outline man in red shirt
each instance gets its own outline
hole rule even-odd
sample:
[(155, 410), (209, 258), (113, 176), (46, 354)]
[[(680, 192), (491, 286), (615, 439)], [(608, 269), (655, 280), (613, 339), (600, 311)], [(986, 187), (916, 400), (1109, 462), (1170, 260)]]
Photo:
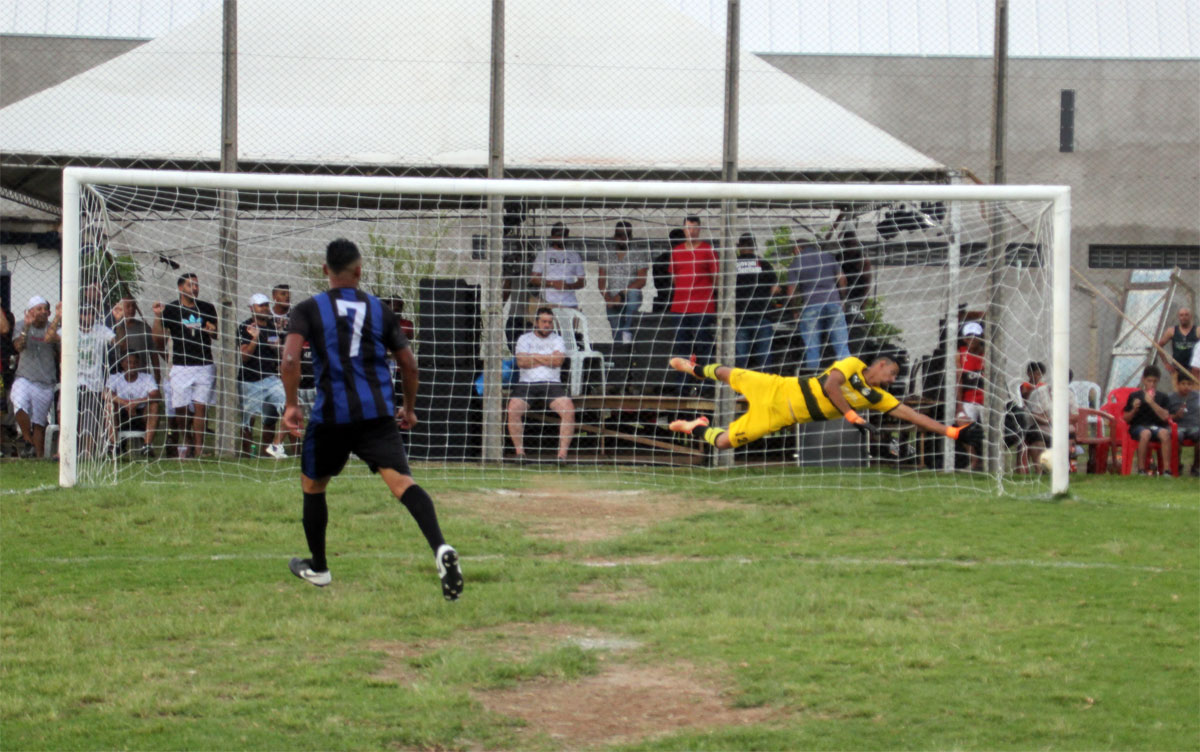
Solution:
[[(979, 425), (983, 418), (984, 393), (983, 389), (984, 349), (982, 325), (975, 321), (968, 321), (962, 328), (962, 343), (958, 350), (958, 405), (956, 413), (956, 422), (968, 422)], [(961, 443), (969, 456), (969, 463), (972, 470), (978, 470), (981, 465), (981, 451), (982, 447), (968, 439)]]
[[(701, 363), (712, 360), (715, 322), (715, 283), (719, 272), (717, 257), (710, 243), (699, 239), (701, 222), (698, 216), (690, 215), (685, 218), (683, 229), (685, 239), (672, 250), (670, 264), (673, 297), (670, 310), (675, 320), (675, 352), (685, 356), (692, 355)], [(681, 394), (685, 393), (686, 374), (680, 373), (675, 389)], [(698, 391), (696, 387), (690, 387), (690, 391)]]

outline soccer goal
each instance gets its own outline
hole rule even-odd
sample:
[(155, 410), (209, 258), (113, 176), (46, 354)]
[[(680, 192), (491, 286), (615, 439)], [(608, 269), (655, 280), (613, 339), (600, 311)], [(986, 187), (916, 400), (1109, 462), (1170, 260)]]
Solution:
[[(1051, 186), (685, 183), (333, 177), (68, 168), (64, 173), (63, 354), (59, 428), (61, 485), (163, 480), (185, 472), (239, 480), (295, 482), (299, 441), (280, 432), (276, 383), (288, 307), (324, 289), (324, 248), (334, 238), (352, 239), (363, 253), (362, 286), (394, 311), (419, 360), (418, 423), (405, 437), (411, 461), (425, 475), (464, 479), (474, 473), (597, 472), (614, 483), (685, 477), (699, 482), (899, 490), (977, 488), (992, 492), (1064, 492), (1069, 478), (1068, 330), (1069, 189)], [(754, 419), (779, 429), (731, 450), (669, 427), (673, 421), (706, 418), (712, 427), (745, 426), (751, 395), (668, 367), (673, 355), (778, 375), (792, 396), (768, 402), (758, 390)], [(857, 427), (825, 407), (829, 369), (883, 359), (886, 383), (845, 382), (876, 406), (902, 405), (904, 410), (856, 410), (867, 422)], [(948, 426), (972, 422), (955, 441), (898, 416), (916, 415)], [(305, 360), (300, 396), (306, 407), (314, 396), (313, 370)], [(548, 326), (538, 327), (541, 308), (549, 308)], [(367, 472), (353, 461), (346, 472)]]

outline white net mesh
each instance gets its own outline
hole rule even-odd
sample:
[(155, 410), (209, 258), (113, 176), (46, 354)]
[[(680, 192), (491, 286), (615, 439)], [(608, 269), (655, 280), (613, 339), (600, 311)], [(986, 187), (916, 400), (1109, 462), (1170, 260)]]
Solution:
[[(287, 306), (326, 288), (321, 268), (327, 242), (342, 236), (356, 242), (364, 255), (362, 287), (397, 310), (420, 363), (419, 424), (405, 436), (410, 458), (423, 474), (466, 478), (484, 463), (501, 473), (602, 471), (611, 482), (684, 474), (703, 482), (776, 483), (793, 476), (806, 487), (997, 488), (1036, 483), (1039, 436), (1051, 429), (1020, 408), (1027, 363), (1040, 360), (1048, 382), (1051, 351), (1051, 202), (954, 200), (889, 199), (812, 199), (814, 187), (773, 186), (769, 199), (722, 201), (708, 185), (691, 197), (681, 185), (643, 185), (624, 198), (612, 186), (567, 196), (557, 183), (540, 196), (527, 182), (490, 204), (473, 181), (382, 181), (370, 192), (360, 190), (237, 190), (231, 264), (221, 266), (221, 190), (84, 183), (81, 210), (79, 322), (77, 472), (80, 484), (162, 479), (185, 470), (245, 481), (295, 481), (299, 440), (278, 436), (278, 348), (286, 331)], [(742, 447), (719, 451), (701, 437), (671, 431), (670, 422), (703, 416), (724, 427), (767, 399), (668, 368), (671, 355), (785, 376), (793, 402), (776, 400), (772, 420), (785, 425)], [(823, 401), (824, 370), (849, 355), (869, 366), (880, 354), (897, 362), (895, 380), (882, 386), (904, 406), (888, 413), (859, 409), (874, 431), (857, 430), (837, 415), (812, 421), (794, 386), (804, 382)], [(204, 306), (192, 308), (186, 274), (195, 274), (196, 299), (211, 303), (214, 316), (199, 378), (178, 338), (206, 329)], [(906, 411), (946, 424), (976, 421), (956, 442), (913, 425)], [(550, 336), (533, 333), (536, 309), (549, 303), (554, 311)], [(311, 406), (314, 387), (306, 364), (300, 398)], [(558, 380), (562, 392), (520, 383)], [(197, 389), (196, 378), (214, 380), (210, 396)], [(267, 296), (267, 307), (250, 308), (255, 295)], [(552, 352), (561, 348), (566, 360), (555, 368)], [(165, 323), (155, 338), (160, 303)], [(354, 461), (345, 472), (367, 472)]]

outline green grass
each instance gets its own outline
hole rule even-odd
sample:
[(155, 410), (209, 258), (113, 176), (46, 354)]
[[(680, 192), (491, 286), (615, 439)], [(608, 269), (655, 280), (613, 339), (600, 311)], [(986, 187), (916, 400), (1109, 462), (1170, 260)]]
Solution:
[[(428, 550), (407, 513), (371, 478), (338, 479), (329, 491), (332, 584), (322, 591), (305, 585), (286, 572), (287, 557), (304, 551), (298, 491), (289, 486), (196, 481), (92, 490), (36, 490), (57, 480), (51, 464), (6, 463), (1, 474), (0, 529), (0, 744), (10, 749), (568, 749), (569, 741), (527, 732), (519, 721), (485, 710), (479, 693), (544, 677), (570, 683), (618, 660), (647, 665), (692, 665), (723, 679), (729, 705), (770, 710), (762, 723), (671, 733), (625, 744), (630, 749), (1111, 749), (1194, 750), (1200, 746), (1200, 486), (1189, 480), (1087, 477), (1074, 481), (1069, 499), (1002, 498), (969, 490), (898, 493), (788, 489), (744, 490), (731, 483), (690, 488), (680, 479), (650, 494), (721, 499), (728, 503), (588, 542), (560, 542), (529, 536), (522, 523), (489, 517), (477, 489), (553, 484), (582, 493), (614, 485), (600, 474), (497, 476), (482, 470), (453, 481), (424, 483), (441, 507), (443, 529), (463, 554), (468, 590), (458, 604), (442, 602)], [(617, 656), (549, 639), (520, 651), (502, 649), (493, 630), (510, 625), (551, 625), (618, 636), (641, 646)], [(403, 681), (386, 674), (390, 659), (382, 645), (407, 647)], [(580, 588), (613, 591), (637, 589), (626, 599), (570, 598)], [(616, 566), (582, 566), (599, 558)]]

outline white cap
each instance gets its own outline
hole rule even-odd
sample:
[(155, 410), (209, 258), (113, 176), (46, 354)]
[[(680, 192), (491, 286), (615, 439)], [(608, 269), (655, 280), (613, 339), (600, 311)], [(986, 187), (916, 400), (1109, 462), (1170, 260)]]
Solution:
[(43, 297), (38, 295), (34, 295), (28, 300), (27, 310), (34, 308), (41, 305), (48, 305), (48, 301)]
[(981, 337), (983, 334), (983, 327), (979, 322), (973, 321), (967, 321), (962, 328), (962, 337)]
[(259, 293), (251, 295), (250, 301), (250, 305), (253, 306), (269, 304), (270, 300), (265, 294)]

